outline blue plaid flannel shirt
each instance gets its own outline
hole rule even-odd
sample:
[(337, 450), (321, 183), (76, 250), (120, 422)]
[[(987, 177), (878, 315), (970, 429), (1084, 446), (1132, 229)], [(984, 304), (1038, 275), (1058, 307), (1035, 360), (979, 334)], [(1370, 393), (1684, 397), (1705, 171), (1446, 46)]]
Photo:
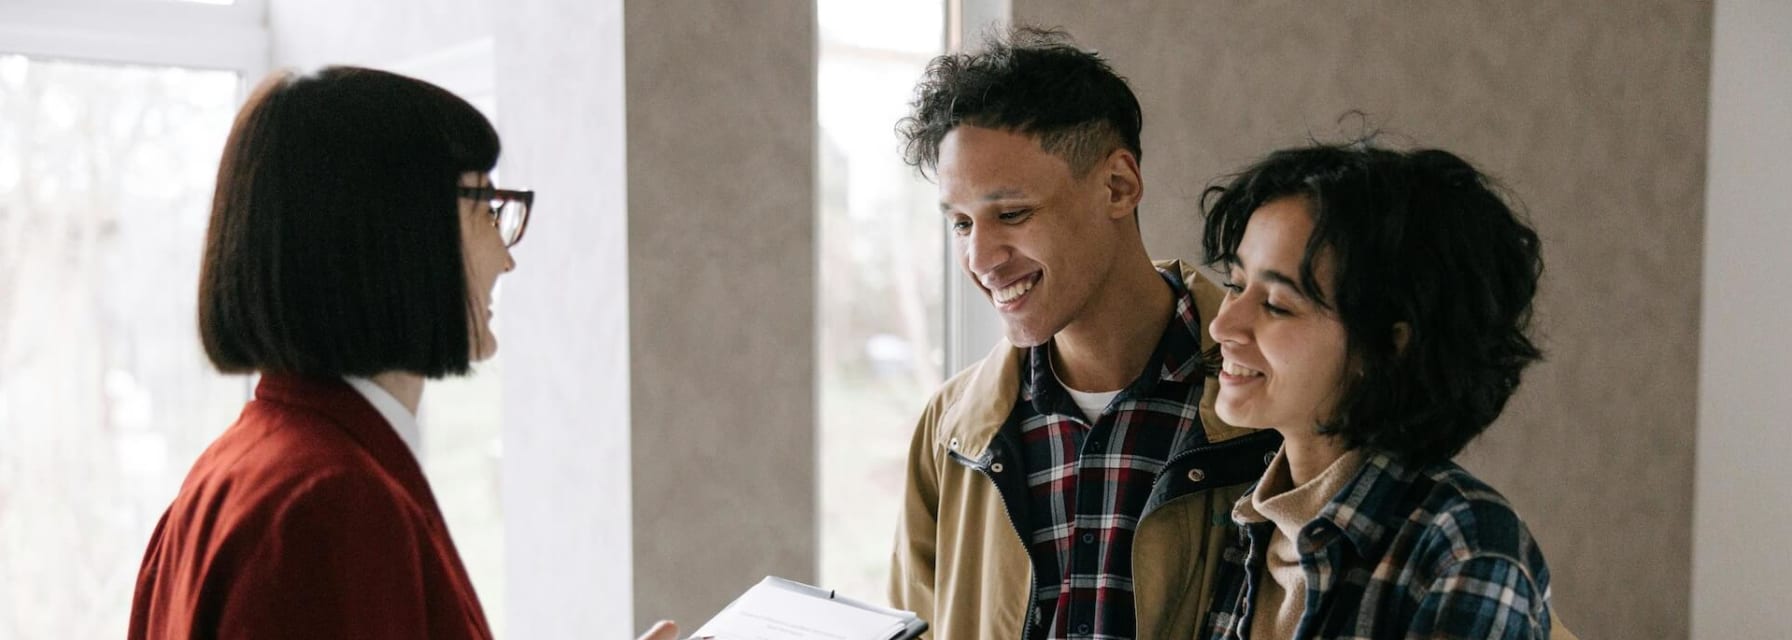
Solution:
[[(1368, 453), (1361, 472), (1300, 531), (1297, 543), (1307, 582), (1306, 607), (1298, 623), (1296, 638), (1433, 639), (1524, 639), (1549, 637), (1549, 574), (1544, 559), (1529, 531), (1502, 496), (1452, 462), (1412, 468), (1380, 453)], [(1264, 558), (1274, 523), (1240, 523), (1237, 543), (1225, 553), (1207, 626), (1212, 640), (1248, 640), (1256, 606), (1256, 586), (1265, 576)]]

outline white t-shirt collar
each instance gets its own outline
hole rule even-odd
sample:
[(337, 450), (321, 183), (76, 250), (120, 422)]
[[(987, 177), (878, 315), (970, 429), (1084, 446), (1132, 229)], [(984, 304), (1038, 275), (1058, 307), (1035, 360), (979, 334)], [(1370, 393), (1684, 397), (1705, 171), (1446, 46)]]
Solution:
[(345, 376), (344, 380), (367, 400), (397, 433), (419, 463), (423, 460), (421, 445), (420, 426), (415, 415), (405, 408), (403, 404), (386, 390), (368, 378)]
[(1061, 377), (1055, 372), (1055, 364), (1048, 363), (1058, 384), (1068, 393), (1087, 419), (1090, 425), (1094, 424), (1123, 389), (1101, 392), (1089, 392), (1075, 389), (1064, 383)]

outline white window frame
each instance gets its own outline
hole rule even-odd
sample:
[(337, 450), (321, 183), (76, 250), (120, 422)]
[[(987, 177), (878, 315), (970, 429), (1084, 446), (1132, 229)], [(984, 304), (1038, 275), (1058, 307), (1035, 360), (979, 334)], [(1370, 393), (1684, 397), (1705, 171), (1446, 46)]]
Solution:
[[(238, 101), (246, 95), (246, 88), (266, 75), (271, 65), (271, 50), (266, 26), (267, 0), (235, 0), (233, 5), (217, 5), (177, 0), (0, 0), (0, 55), (24, 55), (33, 59), (131, 65), (174, 67), (235, 72), (239, 78)], [(244, 378), (243, 398), (250, 397), (254, 376)]]
[(255, 82), (268, 72), (270, 60), (269, 38), (266, 26), (266, 0), (237, 0), (232, 5), (213, 5), (173, 0), (0, 0), (0, 54), (22, 54), (33, 58), (235, 71), (245, 84)]
[[(944, 295), (946, 358), (945, 375), (949, 377), (982, 360), (1003, 336), (1003, 327), (991, 303), (980, 289), (972, 283), (959, 264), (955, 239), (950, 230), (945, 229)], [(958, 53), (977, 46), (985, 30), (1005, 26), (1012, 20), (1012, 0), (947, 0), (947, 52)]]

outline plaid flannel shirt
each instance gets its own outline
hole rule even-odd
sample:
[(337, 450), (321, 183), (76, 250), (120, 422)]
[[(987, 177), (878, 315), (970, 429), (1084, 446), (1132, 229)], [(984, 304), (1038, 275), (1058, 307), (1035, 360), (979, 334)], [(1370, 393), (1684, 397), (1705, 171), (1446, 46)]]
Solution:
[(1027, 497), (1009, 504), (1025, 504), (1026, 517), (1017, 519), (1034, 565), (1034, 607), (1029, 613), (1028, 638), (1133, 638), (1136, 626), (1132, 584), (1132, 536), (1161, 470), (1178, 454), (1206, 443), (1199, 412), (1205, 370), (1199, 348), (1200, 318), (1192, 296), (1177, 273), (1161, 273), (1173, 291), (1176, 310), (1144, 372), (1112, 401), (1092, 425), (1065, 391), (1051, 368), (1049, 345), (1031, 348), (1020, 395), (1004, 429), (1018, 429), (1022, 463), (1027, 475)]
[[(1452, 462), (1412, 469), (1383, 454), (1369, 453), (1359, 474), (1300, 533), (1296, 542), (1306, 576), (1305, 610), (1298, 623), (1296, 638), (1432, 639), (1461, 640), (1549, 638), (1549, 571), (1531, 534), (1503, 497)], [(1238, 543), (1225, 553), (1208, 622), (1209, 636), (1215, 640), (1249, 639), (1249, 626), (1256, 613), (1256, 586), (1265, 576), (1264, 558), (1274, 524), (1266, 522), (1240, 522)]]

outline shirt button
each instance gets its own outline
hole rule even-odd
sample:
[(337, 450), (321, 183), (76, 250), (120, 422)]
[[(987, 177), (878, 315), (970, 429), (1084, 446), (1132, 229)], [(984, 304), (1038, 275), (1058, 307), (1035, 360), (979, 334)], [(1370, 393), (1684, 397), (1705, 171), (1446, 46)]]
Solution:
[(1204, 470), (1197, 468), (1189, 470), (1186, 477), (1192, 482), (1202, 482), (1205, 478), (1205, 474)]
[(1076, 631), (1080, 634), (1089, 634), (1091, 630), (1090, 625), (1086, 624), (1079, 624)]
[(1263, 461), (1266, 466), (1272, 463), (1276, 453), (1270, 452), (1272, 453), (1266, 453), (1263, 457)]
[(952, 438), (949, 443), (949, 447), (953, 449), (957, 449), (960, 441), (956, 438)]
[(1082, 542), (1086, 544), (1091, 544), (1095, 542), (1095, 534), (1091, 533), (1083, 533), (1081, 537)]
[(1093, 452), (1099, 452), (1102, 448), (1102, 442), (1098, 440), (1092, 441), (1089, 445), (1089, 449)]

